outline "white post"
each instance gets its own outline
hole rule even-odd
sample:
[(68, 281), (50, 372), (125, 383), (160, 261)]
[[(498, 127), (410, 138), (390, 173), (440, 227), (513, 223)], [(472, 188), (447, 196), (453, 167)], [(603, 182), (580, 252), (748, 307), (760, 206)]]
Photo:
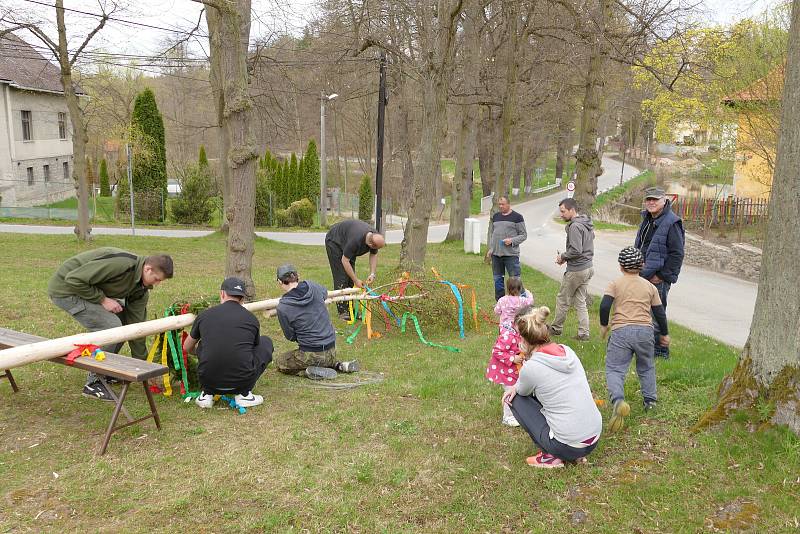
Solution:
[(130, 203), (130, 207), (131, 225), (132, 235), (135, 236), (135, 224), (134, 201), (134, 193), (132, 177), (132, 152), (131, 145), (129, 142), (126, 146), (127, 158), (127, 172), (129, 185)]
[(326, 226), (326, 192), (327, 170), (327, 163), (325, 143), (325, 102), (328, 98), (322, 92), (320, 103), (320, 164), (320, 222), (320, 226)]

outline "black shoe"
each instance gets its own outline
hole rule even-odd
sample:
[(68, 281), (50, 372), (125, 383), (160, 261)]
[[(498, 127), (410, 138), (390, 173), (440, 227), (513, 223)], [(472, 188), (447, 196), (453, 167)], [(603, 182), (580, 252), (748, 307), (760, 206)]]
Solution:
[(111, 376), (105, 375), (103, 378), (107, 384), (119, 384), (123, 382), (121, 380)]
[(654, 357), (659, 358), (668, 359), (670, 358), (670, 354), (669, 350), (661, 350), (657, 347), (654, 351)]
[(335, 367), (336, 370), (343, 373), (354, 373), (360, 371), (360, 366), (358, 360), (352, 360), (350, 361), (338, 362)]
[(115, 401), (111, 393), (105, 385), (98, 380), (84, 386), (82, 394), (84, 396), (110, 402), (115, 402)]
[(644, 404), (644, 411), (647, 412), (654, 411), (657, 407), (657, 402), (655, 401), (645, 401)]
[(338, 314), (339, 319), (343, 321), (348, 322), (351, 320), (351, 317), (349, 313), (347, 312), (342, 312)]

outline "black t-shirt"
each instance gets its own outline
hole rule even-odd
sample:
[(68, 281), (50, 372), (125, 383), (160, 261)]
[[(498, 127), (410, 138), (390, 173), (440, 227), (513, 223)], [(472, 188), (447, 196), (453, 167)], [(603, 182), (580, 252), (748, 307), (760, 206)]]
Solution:
[(252, 382), (256, 367), (253, 348), (259, 343), (259, 322), (253, 314), (234, 301), (227, 301), (200, 313), (194, 323), (190, 334), (192, 338), (200, 340), (198, 351), (199, 375), (201, 384), (207, 387), (232, 388)]
[(377, 233), (377, 230), (366, 222), (359, 220), (345, 220), (333, 225), (328, 232), (325, 239), (337, 245), (343, 251), (343, 256), (351, 260), (368, 252), (371, 254), (377, 254), (378, 250), (370, 248), (366, 243), (366, 234), (370, 232)]

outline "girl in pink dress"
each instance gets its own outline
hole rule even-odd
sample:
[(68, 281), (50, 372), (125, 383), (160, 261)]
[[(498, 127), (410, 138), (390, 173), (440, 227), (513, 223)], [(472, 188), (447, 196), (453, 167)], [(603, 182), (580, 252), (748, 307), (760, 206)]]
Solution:
[[(506, 283), (506, 295), (498, 300), (495, 310), (500, 322), (498, 334), (486, 372), (486, 377), (491, 381), (504, 386), (504, 392), (516, 384), (519, 368), (522, 361), (520, 354), (520, 336), (514, 325), (514, 317), (521, 308), (532, 305), (533, 299), (529, 295), (521, 296), (522, 284), (519, 277), (509, 277)], [(506, 403), (502, 403), (503, 411), (502, 424), (514, 427), (519, 426), (510, 409)]]

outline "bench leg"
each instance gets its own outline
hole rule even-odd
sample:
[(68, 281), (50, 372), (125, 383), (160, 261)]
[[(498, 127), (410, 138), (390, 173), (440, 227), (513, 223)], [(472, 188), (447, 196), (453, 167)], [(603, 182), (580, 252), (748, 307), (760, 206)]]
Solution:
[[(118, 401), (118, 397), (114, 391), (111, 387), (105, 380), (102, 376), (98, 375), (98, 380), (104, 385), (106, 389), (110, 394), (112, 398), (115, 402)], [(129, 422), (133, 422), (133, 419), (125, 407), (121, 405), (122, 414), (126, 417)]]
[(5, 370), (3, 374), (1, 376), (0, 374), (0, 378), (5, 378), (9, 380), (11, 386), (14, 393), (18, 393), (19, 389), (12, 375), (10, 370)]
[(99, 456), (105, 454), (112, 433), (116, 430), (115, 426), (118, 418), (130, 384), (129, 382), (124, 382), (121, 391), (114, 409), (113, 414), (99, 452)]
[(144, 389), (151, 411), (152, 416), (155, 422), (156, 426), (159, 431), (161, 430), (161, 425), (160, 420), (153, 397), (151, 392), (148, 386), (148, 380), (143, 382)]

